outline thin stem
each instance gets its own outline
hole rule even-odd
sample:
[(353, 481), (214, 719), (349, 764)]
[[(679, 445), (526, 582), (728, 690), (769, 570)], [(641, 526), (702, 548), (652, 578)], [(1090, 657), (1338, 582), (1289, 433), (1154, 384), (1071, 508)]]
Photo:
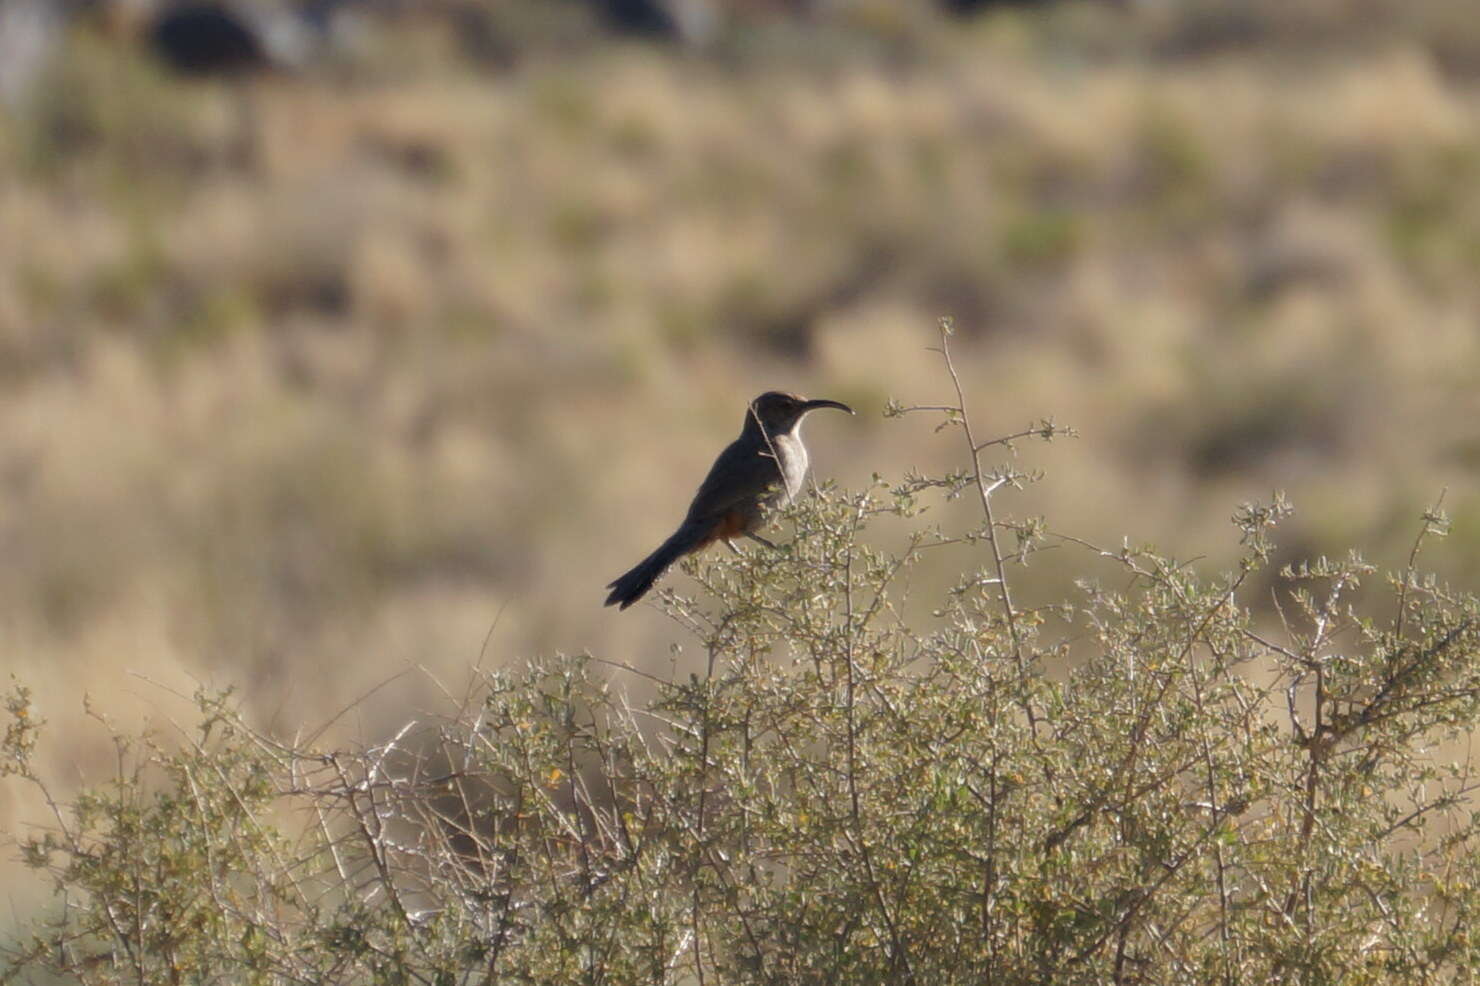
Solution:
[(844, 655), (846, 675), (845, 692), (846, 754), (847, 764), (846, 775), (850, 804), (850, 823), (871, 891), (890, 936), (893, 962), (903, 966), (906, 982), (915, 983), (913, 971), (896, 923), (878, 881), (862, 822), (856, 755), (856, 720), (855, 661), (853, 650), (853, 578), (852, 567), (854, 538), (850, 536), (845, 560), (845, 610)]
[[(959, 413), (965, 440), (971, 454), (972, 478), (986, 522), (986, 534), (997, 577), (996, 584), (1014, 649), (1014, 655), (1020, 677), (1026, 673), (1026, 662), (1024, 657), (1022, 639), (1008, 581), (1004, 559), (997, 536), (996, 524), (991, 504), (991, 494), (1000, 483), (990, 487), (982, 474), (980, 459), (981, 451), (993, 443), (989, 442), (978, 445), (972, 429), (970, 417), (966, 409), (964, 391), (950, 351), (949, 340), (951, 330), (949, 322), (943, 320), (941, 326), (941, 352), (957, 396), (958, 404), (954, 410)], [(1023, 705), (1030, 724), (1036, 732), (1037, 717), (1031, 703), (1024, 699)]]

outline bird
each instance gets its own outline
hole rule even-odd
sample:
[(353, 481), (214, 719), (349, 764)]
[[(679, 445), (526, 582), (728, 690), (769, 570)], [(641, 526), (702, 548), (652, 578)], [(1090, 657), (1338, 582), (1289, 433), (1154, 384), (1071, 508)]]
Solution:
[(636, 566), (607, 585), (611, 591), (604, 603), (624, 610), (643, 597), (674, 561), (722, 539), (733, 550), (732, 539), (742, 536), (770, 544), (756, 534), (767, 507), (788, 503), (800, 492), (808, 466), (808, 456), (800, 435), (800, 425), (809, 412), (828, 407), (854, 414), (852, 407), (835, 400), (821, 399), (809, 400), (788, 392), (767, 391), (748, 404), (740, 436), (720, 453), (697, 491), (683, 521), (667, 540)]

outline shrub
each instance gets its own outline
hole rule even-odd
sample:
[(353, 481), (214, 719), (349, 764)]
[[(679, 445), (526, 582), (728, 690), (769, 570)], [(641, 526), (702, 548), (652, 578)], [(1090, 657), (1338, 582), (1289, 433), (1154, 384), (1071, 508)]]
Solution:
[[(1212, 577), (1147, 549), (1103, 550), (994, 513), (993, 493), (1032, 477), (982, 466), (984, 456), (1019, 441), (1065, 434), (1049, 421), (1007, 438), (979, 441), (950, 361), (948, 322), (940, 337), (956, 400), (892, 413), (938, 413), (967, 449), (959, 472), (844, 492), (825, 486), (783, 512), (795, 535), (780, 548), (688, 562), (698, 595), (662, 590), (659, 603), (699, 650), (700, 672), (666, 678), (583, 655), (485, 674), (476, 699), (367, 748), (338, 752), (272, 740), (240, 721), (227, 696), (201, 695), (199, 731), (182, 744), (121, 740), (121, 775), (56, 807), (55, 829), (19, 844), (28, 863), (51, 874), (65, 905), (12, 949), (6, 982), (49, 973), (83, 983), (879, 983), (1442, 982), (1467, 980), (1480, 964), (1473, 919), (1480, 902), (1480, 842), (1466, 748), (1480, 693), (1478, 603), (1417, 574), (1419, 550), (1445, 523), (1430, 511), (1406, 567), (1388, 580), (1387, 615), (1350, 601), (1374, 570), (1355, 555), (1286, 569), (1281, 627), (1257, 627), (1243, 599), (1289, 506), (1278, 497), (1234, 515), (1245, 553), (1236, 570)], [(1085, 579), (1072, 599), (1035, 607), (1012, 597), (1012, 572), (1052, 544), (1120, 573), (1115, 590)], [(911, 566), (932, 551), (958, 551), (970, 568), (930, 609), (909, 598)], [(32, 766), (39, 725), (20, 687), (12, 695), (3, 769), (48, 787)], [(937, 497), (971, 497), (981, 509), (977, 527), (947, 533), (921, 517)], [(909, 532), (902, 550), (885, 552), (868, 536), (891, 523)], [(636, 703), (613, 682), (642, 677), (655, 697)]]

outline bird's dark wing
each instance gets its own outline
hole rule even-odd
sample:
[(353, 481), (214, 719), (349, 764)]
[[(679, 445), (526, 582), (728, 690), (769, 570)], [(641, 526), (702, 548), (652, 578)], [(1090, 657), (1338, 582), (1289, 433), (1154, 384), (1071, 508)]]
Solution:
[(742, 438), (733, 442), (718, 456), (696, 494), (686, 517), (686, 522), (719, 518), (738, 507), (749, 507), (758, 502), (767, 488), (782, 481), (775, 458), (769, 452)]

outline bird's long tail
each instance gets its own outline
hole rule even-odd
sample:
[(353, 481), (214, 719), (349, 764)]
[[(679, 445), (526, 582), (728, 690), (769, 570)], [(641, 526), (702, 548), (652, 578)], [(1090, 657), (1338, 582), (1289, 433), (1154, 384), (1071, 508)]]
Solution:
[(626, 609), (645, 595), (656, 581), (678, 558), (702, 546), (704, 540), (686, 525), (681, 527), (650, 555), (626, 573), (607, 585), (611, 590), (604, 605), (618, 605), (622, 609)]

